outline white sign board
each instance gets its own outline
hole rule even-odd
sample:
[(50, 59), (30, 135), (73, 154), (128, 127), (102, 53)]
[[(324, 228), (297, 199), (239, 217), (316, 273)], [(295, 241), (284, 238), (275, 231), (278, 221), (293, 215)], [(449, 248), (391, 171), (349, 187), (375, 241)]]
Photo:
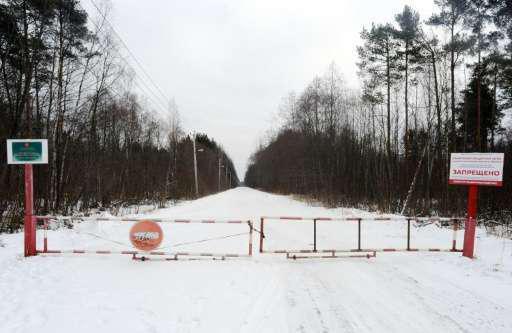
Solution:
[(504, 153), (451, 153), (450, 167), (449, 184), (458, 185), (470, 185), (493, 186), (502, 186), (503, 173), (504, 157)]
[(8, 164), (48, 164), (48, 145), (46, 139), (11, 139), (7, 141), (7, 158)]

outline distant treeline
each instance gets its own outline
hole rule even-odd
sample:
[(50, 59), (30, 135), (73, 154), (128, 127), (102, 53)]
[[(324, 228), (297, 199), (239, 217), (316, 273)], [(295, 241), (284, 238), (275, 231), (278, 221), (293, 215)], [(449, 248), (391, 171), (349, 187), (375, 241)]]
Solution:
[[(145, 202), (158, 203), (195, 196), (192, 140), (181, 129), (175, 104), (159, 109), (161, 116), (129, 87), (140, 85), (120, 51), (107, 21), (108, 7), (96, 18), (89, 18), (77, 0), (40, 1), (36, 0), (0, 0), (0, 232), (18, 229), (23, 203), (23, 167), (6, 165), (6, 138), (46, 138), (49, 143), (49, 164), (34, 167), (36, 208), (38, 214), (66, 214), (73, 210), (134, 204)], [(218, 144), (204, 135), (197, 135), (199, 194), (203, 195), (234, 186), (238, 183), (237, 175), (229, 158)], [(218, 182), (219, 158), (222, 164), (220, 188)], [(153, 107), (159, 104), (152, 100)]]
[[(348, 90), (334, 64), (324, 76), (315, 78), (300, 94), (290, 94), (283, 103), (281, 110), (285, 118), (285, 125), (254, 153), (244, 181), (247, 185), (275, 192), (303, 194), (333, 205), (352, 205), (376, 210), (416, 215), (435, 214), (464, 215), (467, 188), (447, 185), (450, 152), (505, 152), (504, 186), (500, 188), (480, 188), (480, 213), (489, 218), (510, 220), (512, 207), (512, 130), (505, 115), (512, 105), (512, 2), (503, 0), (435, 0), (438, 11), (423, 23), (414, 10), (407, 6), (397, 15), (394, 23), (373, 24), (361, 32), (363, 43), (358, 49), (359, 59), (358, 65), (363, 88), (359, 91)], [(443, 44), (438, 37), (442, 32), (450, 38)]]

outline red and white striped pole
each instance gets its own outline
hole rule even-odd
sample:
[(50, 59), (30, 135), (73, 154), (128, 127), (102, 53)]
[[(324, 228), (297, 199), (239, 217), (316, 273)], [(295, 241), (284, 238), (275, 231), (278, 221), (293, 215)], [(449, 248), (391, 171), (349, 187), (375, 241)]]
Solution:
[(458, 225), (459, 221), (456, 219), (454, 219), (452, 220), (453, 224), (453, 234), (452, 247), (452, 251), (456, 251), (457, 247), (456, 242), (457, 244), (457, 237)]
[(253, 226), (251, 221), (248, 221), (249, 227), (249, 250), (248, 252), (249, 256), (252, 256), (253, 248)]
[(43, 218), (44, 224), (44, 230), (43, 247), (43, 253), (49, 252), (48, 251), (48, 226), (49, 228), (48, 220), (46, 217), (44, 220)]

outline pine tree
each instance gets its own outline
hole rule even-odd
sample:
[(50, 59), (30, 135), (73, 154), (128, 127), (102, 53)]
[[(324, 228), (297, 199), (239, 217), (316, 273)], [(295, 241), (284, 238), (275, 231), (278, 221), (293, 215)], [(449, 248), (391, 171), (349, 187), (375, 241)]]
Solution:
[(494, 23), (504, 35), (506, 39), (503, 52), (501, 52), (499, 59), (500, 65), (499, 74), (499, 78), (498, 78), (502, 94), (501, 94), (504, 100), (503, 107), (508, 108), (512, 108), (512, 1), (508, 0), (489, 0), (489, 5), (493, 10), (492, 14)]
[(462, 22), (465, 14), (466, 14), (468, 6), (467, 0), (434, 0), (434, 3), (440, 8), (440, 12), (431, 16), (427, 23), (436, 26), (440, 26), (445, 28), (449, 31), (450, 37), (449, 42), (445, 45), (445, 49), (450, 53), (450, 69), (451, 119), (451, 150), (454, 151), (455, 145), (455, 116), (456, 110), (455, 93), (456, 89), (455, 84), (455, 69), (461, 62), (461, 58), (468, 49), (470, 45), (470, 41), (463, 32), (458, 30), (458, 28)]
[[(491, 132), (493, 128), (499, 128), (503, 113), (499, 110), (496, 114), (493, 109), (493, 98), (491, 89), (488, 81), (484, 79), (480, 80), (477, 73), (474, 74), (468, 86), (463, 92), (463, 102), (461, 102), (456, 110), (459, 134), (463, 151), (488, 151), (489, 147), (489, 140)], [(480, 115), (478, 115), (477, 102), (478, 97), (480, 100)], [(479, 144), (477, 140), (477, 133), (481, 133), (482, 140)], [(478, 89), (480, 89), (480, 96), (478, 94)]]
[(405, 150), (407, 155), (408, 146), (409, 118), (409, 74), (410, 66), (411, 58), (417, 57), (419, 52), (419, 45), (417, 40), (419, 33), (419, 24), (420, 18), (418, 13), (406, 5), (401, 13), (397, 15), (395, 19), (399, 25), (399, 29), (396, 32), (396, 36), (402, 43), (403, 49), (398, 53), (404, 57), (403, 67), (405, 80), (405, 86), (404, 95), (405, 99), (404, 103), (405, 107)]
[(395, 36), (396, 34), (394, 29), (390, 24), (373, 26), (369, 30), (363, 29), (361, 36), (364, 42), (363, 46), (358, 47), (358, 53), (360, 61), (358, 65), (362, 75), (369, 76), (373, 82), (385, 82), (386, 92), (386, 101), (387, 121), (386, 130), (387, 134), (386, 149), (388, 157), (391, 157), (391, 86), (396, 82), (399, 77), (399, 56), (398, 51), (399, 43)]
[(468, 0), (468, 6), (464, 20), (465, 25), (471, 30), (474, 43), (471, 52), (477, 56), (477, 61), (474, 66), (474, 70), (476, 74), (476, 119), (477, 123), (476, 128), (476, 147), (479, 151), (483, 149), (483, 139), (485, 140), (484, 133), (480, 132), (481, 128), (480, 122), (482, 121), (481, 114), (481, 86), (483, 78), (482, 57), (483, 52), (489, 47), (489, 43), (486, 32), (486, 26), (491, 18), (490, 9), (487, 3), (487, 0)]

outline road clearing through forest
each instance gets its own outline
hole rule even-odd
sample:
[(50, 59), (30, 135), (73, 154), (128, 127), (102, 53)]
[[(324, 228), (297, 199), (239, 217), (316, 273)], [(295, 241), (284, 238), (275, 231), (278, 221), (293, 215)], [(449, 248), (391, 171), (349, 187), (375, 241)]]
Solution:
[[(62, 255), (22, 258), (22, 234), (0, 235), (0, 299), (0, 332), (301, 332), (512, 332), (512, 242), (486, 235), (484, 230), (478, 230), (476, 260), (464, 259), (460, 253), (379, 253), (375, 259), (327, 259), (287, 260), (284, 255), (258, 254), (256, 242), (254, 258), (218, 261), (137, 262), (126, 256)], [(318, 205), (310, 205), (286, 196), (274, 195), (242, 187), (139, 216), (151, 218), (246, 219), (257, 222), (261, 216), (306, 216), (311, 217), (372, 216), (371, 213), (349, 208), (328, 209)], [(93, 249), (116, 246), (120, 248), (128, 241), (128, 226), (118, 222), (87, 221), (77, 224), (74, 228), (49, 231), (49, 245), (58, 248), (84, 247)], [(224, 235), (240, 233), (241, 226), (180, 226), (166, 229), (164, 245), (190, 251), (245, 251), (246, 238), (216, 239)], [(273, 248), (311, 247), (311, 223), (285, 223), (274, 221), (265, 225), (266, 247)], [(363, 240), (368, 247), (397, 246), (404, 242), (404, 225), (399, 223), (368, 223), (363, 225)], [(355, 240), (354, 224), (333, 223), (319, 225), (319, 248), (351, 246)], [(449, 247), (452, 231), (432, 224), (421, 228), (414, 228), (413, 244)], [(192, 243), (203, 238), (212, 238), (217, 240)]]

